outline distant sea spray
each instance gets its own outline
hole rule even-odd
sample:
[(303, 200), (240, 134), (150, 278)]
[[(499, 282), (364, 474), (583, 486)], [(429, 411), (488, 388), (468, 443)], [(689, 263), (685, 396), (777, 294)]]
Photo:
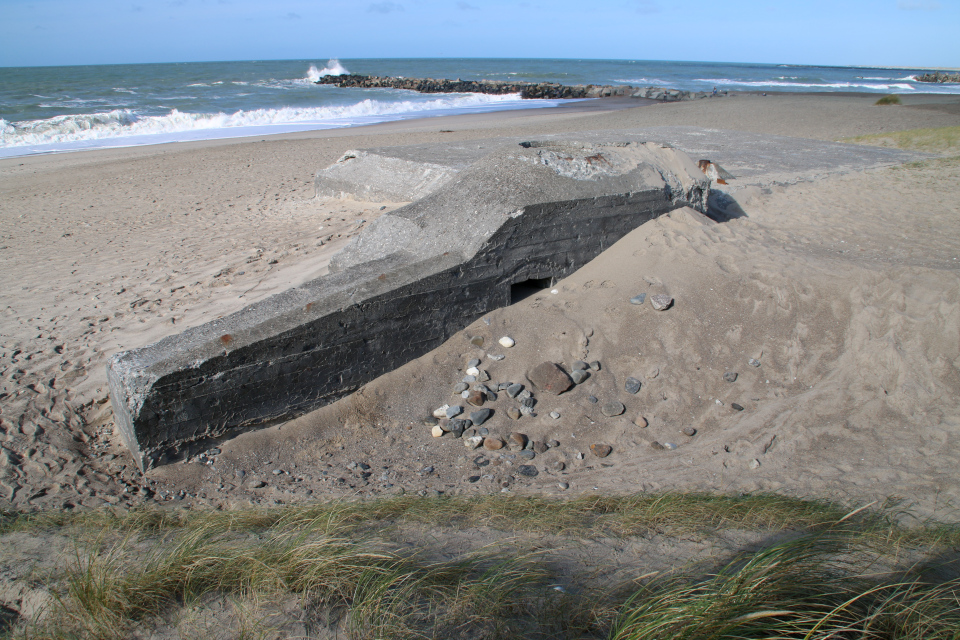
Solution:
[(522, 100), (516, 95), (500, 96), (469, 94), (428, 95), (393, 89), (344, 89), (314, 84), (322, 76), (355, 73), (367, 75), (500, 80), (573, 84), (628, 84), (698, 91), (723, 90), (828, 92), (832, 91), (960, 93), (960, 85), (923, 85), (914, 79), (925, 70), (612, 60), (497, 59), (365, 59), (341, 61), (333, 58), (324, 65), (310, 60), (87, 66), (52, 68), (0, 68), (0, 157), (189, 140), (240, 137), (363, 125), (393, 120), (509, 109), (552, 107), (561, 100)]

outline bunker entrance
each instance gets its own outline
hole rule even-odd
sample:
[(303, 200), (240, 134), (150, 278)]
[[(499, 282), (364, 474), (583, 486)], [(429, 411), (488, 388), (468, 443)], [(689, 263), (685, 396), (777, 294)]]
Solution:
[(510, 303), (513, 304), (523, 300), (543, 290), (551, 287), (553, 283), (553, 278), (543, 278), (541, 279), (531, 279), (511, 285), (511, 290)]

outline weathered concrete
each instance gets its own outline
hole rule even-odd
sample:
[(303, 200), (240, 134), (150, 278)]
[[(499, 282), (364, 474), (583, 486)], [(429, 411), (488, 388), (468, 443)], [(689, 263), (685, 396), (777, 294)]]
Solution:
[[(731, 191), (748, 186), (767, 186), (815, 179), (822, 176), (895, 165), (931, 157), (927, 154), (907, 151), (736, 131), (706, 129), (689, 126), (666, 126), (635, 129), (628, 131), (600, 131), (577, 134), (576, 140), (599, 144), (615, 142), (655, 140), (683, 151), (694, 160), (709, 159), (720, 164), (737, 178), (727, 188)], [(507, 148), (522, 142), (523, 138), (498, 138), (498, 139), (376, 148), (348, 152), (336, 163), (316, 174), (316, 188), (319, 195), (338, 196), (346, 193), (363, 200), (413, 201), (440, 187), (473, 162), (497, 149)], [(570, 133), (538, 138), (543, 141), (564, 141)]]
[(380, 218), (333, 259), (330, 274), (253, 305), (237, 313), (142, 348), (114, 355), (107, 366), (112, 402), (122, 436), (142, 470), (166, 461), (176, 451), (220, 436), (286, 419), (336, 400), (369, 381), (433, 349), (486, 312), (510, 303), (512, 285), (526, 281), (560, 278), (576, 270), (643, 222), (683, 205), (705, 211), (710, 184), (687, 155), (653, 143), (582, 144), (573, 142), (534, 143), (505, 147), (474, 162), (424, 198)]

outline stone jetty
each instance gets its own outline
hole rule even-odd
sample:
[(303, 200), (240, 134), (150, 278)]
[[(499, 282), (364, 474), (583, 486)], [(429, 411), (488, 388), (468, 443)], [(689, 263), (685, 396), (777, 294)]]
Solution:
[[(639, 87), (628, 85), (564, 85), (556, 83), (532, 83), (477, 80), (387, 77), (359, 75), (322, 76), (316, 83), (323, 85), (333, 85), (343, 88), (385, 88), (409, 90), (424, 93), (476, 93), (498, 95), (519, 93), (523, 99), (577, 99), (618, 97), (643, 98), (668, 102), (706, 98), (715, 95), (711, 93), (684, 91), (659, 87)], [(718, 97), (727, 92), (717, 92)]]
[(960, 73), (949, 74), (938, 72), (929, 73), (916, 77), (916, 81), (930, 83), (960, 83)]

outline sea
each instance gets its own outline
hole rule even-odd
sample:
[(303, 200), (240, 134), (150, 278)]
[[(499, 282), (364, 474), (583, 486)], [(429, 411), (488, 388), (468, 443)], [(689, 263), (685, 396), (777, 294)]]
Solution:
[(0, 158), (78, 150), (250, 136), (358, 126), (380, 122), (502, 110), (555, 108), (567, 100), (521, 100), (519, 95), (427, 94), (391, 89), (346, 89), (314, 83), (320, 76), (350, 73), (367, 75), (584, 84), (655, 86), (693, 91), (768, 92), (861, 92), (883, 94), (941, 93), (960, 94), (960, 84), (928, 84), (915, 81), (924, 69), (909, 69), (626, 60), (513, 59), (345, 59), (182, 63), (85, 66), (0, 68)]

